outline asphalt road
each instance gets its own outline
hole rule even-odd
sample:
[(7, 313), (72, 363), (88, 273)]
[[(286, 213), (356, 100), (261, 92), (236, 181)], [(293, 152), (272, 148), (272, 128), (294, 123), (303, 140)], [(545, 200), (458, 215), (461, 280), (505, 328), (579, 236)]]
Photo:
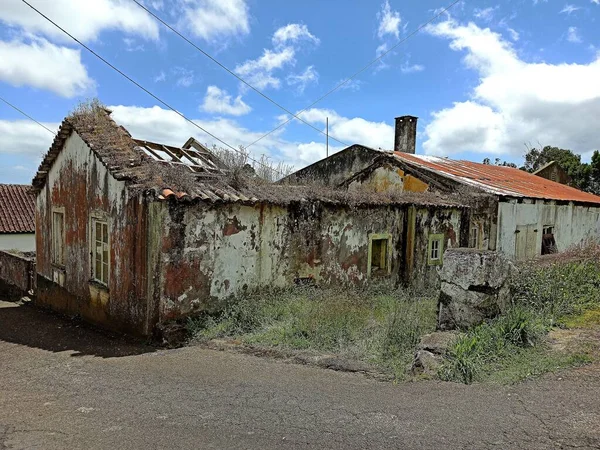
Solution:
[(379, 382), (362, 376), (195, 347), (172, 350), (159, 350), (105, 334), (29, 307), (0, 302), (0, 449), (268, 449), (272, 448), (409, 449), (521, 449), (600, 448), (600, 366), (590, 366), (510, 387), (432, 382), (397, 384)]

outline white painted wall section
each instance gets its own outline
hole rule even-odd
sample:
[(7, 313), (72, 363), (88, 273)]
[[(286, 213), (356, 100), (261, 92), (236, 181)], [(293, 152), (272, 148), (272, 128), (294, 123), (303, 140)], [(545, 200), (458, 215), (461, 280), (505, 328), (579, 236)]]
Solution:
[(559, 252), (564, 251), (573, 246), (582, 244), (589, 240), (600, 241), (600, 207), (576, 205), (572, 203), (564, 205), (558, 205), (554, 202), (546, 202), (531, 200), (525, 200), (522, 204), (514, 201), (499, 202), (498, 219), (498, 249), (511, 259), (516, 257), (516, 228), (535, 224), (536, 234), (536, 255), (541, 255), (542, 239), (542, 227), (550, 226), (554, 227), (554, 234)]
[(0, 250), (18, 250), (24, 252), (31, 252), (36, 250), (35, 233), (11, 233), (9, 234), (0, 234)]

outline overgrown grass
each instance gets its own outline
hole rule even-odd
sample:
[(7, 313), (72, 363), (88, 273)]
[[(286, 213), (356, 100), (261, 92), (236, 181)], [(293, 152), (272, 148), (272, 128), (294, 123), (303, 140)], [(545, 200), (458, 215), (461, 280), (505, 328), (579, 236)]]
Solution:
[(512, 280), (513, 301), (511, 306), (505, 314), (489, 322), (470, 329), (449, 348), (446, 359), (439, 372), (441, 379), (470, 383), (477, 380), (491, 379), (511, 382), (560, 368), (588, 362), (590, 358), (585, 354), (569, 354), (552, 351), (546, 344), (546, 335), (553, 326), (575, 325), (583, 320), (588, 321), (587, 316), (594, 313), (585, 313), (600, 306), (600, 261), (598, 247), (572, 255), (558, 256), (521, 266), (518, 273)]
[(436, 330), (437, 293), (416, 294), (382, 287), (372, 287), (365, 290), (340, 291), (308, 287), (286, 290), (275, 290), (251, 294), (241, 299), (231, 300), (220, 315), (202, 317), (189, 321), (188, 328), (197, 340), (225, 337), (237, 339), (247, 344), (291, 350), (312, 350), (324, 353), (334, 353), (346, 358), (360, 360), (392, 372), (399, 378), (403, 377), (407, 365), (412, 361), (414, 350), (422, 335)]

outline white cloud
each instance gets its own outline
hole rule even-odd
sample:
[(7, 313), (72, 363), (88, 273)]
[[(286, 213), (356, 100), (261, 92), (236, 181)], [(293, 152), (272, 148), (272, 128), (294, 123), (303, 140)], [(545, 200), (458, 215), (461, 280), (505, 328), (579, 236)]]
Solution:
[(313, 108), (301, 113), (301, 118), (312, 124), (320, 124), (324, 126), (328, 116), (329, 120), (330, 134), (345, 142), (361, 144), (376, 148), (389, 149), (393, 147), (394, 137), (394, 131), (393, 127), (385, 122), (372, 122), (359, 117), (351, 118), (342, 117), (334, 111), (325, 109)]
[(422, 71), (426, 68), (422, 65), (418, 64), (410, 64), (407, 62), (403, 64), (402, 64), (400, 68), (401, 72), (404, 74), (408, 74)]
[(129, 38), (123, 38), (123, 42), (125, 46), (125, 51), (131, 52), (140, 51), (144, 51), (145, 47), (141, 44), (138, 44), (135, 39)]
[(571, 4), (566, 4), (564, 8), (559, 12), (561, 13), (565, 13), (568, 15), (569, 15), (576, 11), (582, 9), (579, 7), (577, 7)]
[(216, 86), (208, 86), (206, 94), (201, 109), (206, 112), (218, 114), (223, 114), (235, 116), (239, 116), (247, 114), (251, 111), (251, 107), (242, 100), (241, 95), (239, 95), (234, 99), (224, 90), (222, 90)]
[(597, 5), (600, 5), (600, 0), (591, 0), (591, 2)]
[[(362, 84), (364, 84), (362, 80), (354, 79), (352, 79), (347, 82), (341, 86), (340, 87), (339, 89), (347, 89), (355, 92), (356, 91), (360, 90)], [(343, 79), (336, 83), (336, 86), (341, 83), (345, 81), (345, 79)]]
[[(113, 112), (112, 117), (120, 124), (126, 127), (134, 137), (172, 145), (182, 145), (191, 135), (210, 146), (214, 143), (221, 145), (173, 112), (155, 106), (151, 108), (118, 105), (109, 107)], [(393, 146), (393, 127), (383, 122), (371, 122), (361, 118), (348, 118), (342, 117), (332, 110), (312, 109), (301, 114), (303, 119), (325, 128), (325, 118), (329, 116), (330, 134), (346, 142), (361, 143), (375, 147), (389, 148)], [(302, 142), (285, 140), (282, 135), (286, 128), (282, 128), (249, 148), (254, 158), (259, 158), (263, 153), (275, 161), (283, 161), (298, 168), (303, 167), (325, 157), (325, 141), (319, 137), (319, 141)], [(221, 138), (236, 148), (240, 145), (247, 145), (260, 137), (269, 130), (252, 130), (242, 126), (234, 120), (223, 118), (208, 120), (195, 120), (193, 121)], [(342, 147), (330, 145), (330, 154), (339, 151)]]
[(250, 24), (249, 9), (245, 0), (182, 0), (182, 24), (196, 36), (207, 41), (215, 41), (219, 39), (234, 37), (240, 37), (249, 34), (250, 30)]
[(577, 28), (577, 27), (572, 26), (568, 28), (567, 35), (567, 40), (572, 43), (581, 43), (582, 41), (581, 37)]
[(32, 87), (51, 91), (63, 97), (73, 97), (77, 95), (88, 93), (94, 88), (94, 82), (89, 76), (81, 61), (80, 51), (52, 44), (45, 40), (37, 40), (29, 44), (21, 41), (0, 41), (0, 79), (14, 86), (22, 86), (27, 85)]
[(507, 28), (508, 33), (509, 33), (512, 40), (514, 41), (518, 41), (520, 38), (520, 37), (519, 33), (515, 30), (511, 28)]
[[(387, 0), (381, 5), (381, 9), (377, 14), (378, 24), (377, 35), (381, 43), (380, 43), (376, 49), (376, 57), (379, 58), (390, 49), (393, 40), (398, 40), (400, 33), (400, 25), (402, 20), (399, 12), (392, 10), (388, 0)], [(380, 60), (375, 68), (375, 72), (389, 68), (389, 64), (385, 62), (386, 57)]]
[[(33, 178), (43, 155), (47, 152), (54, 138), (52, 134), (35, 123), (29, 120), (0, 120), (0, 180), (5, 183), (14, 183), (29, 184)], [(60, 124), (44, 122), (45, 126), (51, 130), (57, 130)]]
[(380, 39), (384, 39), (388, 35), (394, 36), (397, 40), (399, 38), (401, 19), (400, 13), (392, 10), (388, 0), (386, 0), (381, 6), (381, 10), (376, 14), (379, 21), (377, 32), (377, 34)]
[(272, 38), (272, 42), (275, 47), (280, 47), (286, 45), (289, 43), (296, 43), (302, 40), (306, 40), (318, 45), (321, 41), (309, 31), (306, 25), (300, 24), (289, 24), (276, 30)]
[[(96, 0), (92, 1), (70, 0), (55, 0), (51, 2), (40, 0), (31, 0), (32, 5), (47, 15), (79, 39), (86, 41), (96, 40), (103, 30), (117, 30), (148, 39), (157, 40), (159, 36), (159, 27), (153, 18), (132, 2), (123, 0)], [(48, 37), (65, 41), (69, 39), (59, 30), (30, 8), (20, 0), (1, 0), (0, 5), (0, 20), (8, 25), (21, 27), (30, 33), (42, 34)]]
[(264, 89), (268, 87), (279, 88), (280, 84), (280, 80), (272, 75), (273, 71), (280, 69), (287, 65), (293, 65), (295, 62), (295, 50), (291, 47), (286, 47), (276, 51), (265, 49), (262, 56), (254, 60), (249, 60), (240, 65), (235, 68), (235, 72), (246, 80), (250, 84), (259, 89)]
[(302, 73), (289, 75), (286, 79), (288, 85), (296, 87), (299, 93), (303, 93), (305, 89), (309, 84), (318, 82), (319, 75), (312, 65), (306, 68)]
[(499, 5), (495, 6), (497, 7), (491, 7), (480, 9), (482, 8), (475, 8), (474, 11), (474, 15), (475, 17), (484, 21), (488, 22), (492, 20), (495, 12), (499, 7)]
[(190, 86), (194, 83), (195, 79), (194, 71), (181, 66), (177, 66), (172, 68), (171, 73), (176, 77), (175, 84), (178, 86), (186, 88)]
[(428, 27), (428, 31), (433, 35), (450, 40), (450, 49), (465, 52), (464, 64), (479, 75), (479, 83), (470, 94), (470, 99), (436, 112), (425, 130), (426, 138), (423, 146), (427, 154), (448, 155), (467, 151), (518, 156), (523, 153), (523, 143), (539, 141), (583, 153), (595, 149), (600, 141), (600, 131), (595, 121), (600, 114), (600, 56), (588, 64), (563, 63), (559, 64), (529, 63), (520, 59), (511, 43), (489, 29), (483, 29), (472, 23), (462, 25), (450, 20)]
[[(47, 152), (54, 138), (54, 136), (34, 122), (30, 120), (0, 120), (0, 155), (12, 154), (26, 156), (37, 163), (42, 156)], [(42, 122), (49, 130), (57, 130), (60, 123)]]
[(166, 79), (166, 75), (164, 71), (160, 71), (160, 73), (154, 77), (154, 82), (164, 82)]

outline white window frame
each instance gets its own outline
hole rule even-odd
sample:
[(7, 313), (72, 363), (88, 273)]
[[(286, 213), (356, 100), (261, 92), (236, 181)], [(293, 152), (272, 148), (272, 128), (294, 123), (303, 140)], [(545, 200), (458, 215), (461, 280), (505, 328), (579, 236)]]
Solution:
[(479, 228), (477, 224), (470, 226), (469, 241), (469, 248), (479, 249)]
[[(65, 252), (66, 248), (65, 233), (65, 211), (64, 207), (53, 207), (52, 210), (51, 222), (52, 246), (51, 250), (52, 256), (52, 264), (59, 267), (64, 268), (65, 264)], [(57, 230), (57, 224), (55, 218), (58, 214), (62, 217), (61, 230)]]
[[(110, 279), (110, 223), (107, 217), (102, 215), (94, 215), (91, 217), (90, 230), (90, 262), (92, 279), (97, 282), (103, 285), (108, 286)], [(98, 225), (105, 227), (106, 233), (106, 242), (103, 241), (104, 234), (102, 233), (100, 242), (96, 238), (96, 233)], [(100, 262), (101, 274), (97, 273), (96, 261), (99, 247), (100, 249)], [(105, 277), (104, 270), (106, 266), (106, 275)]]
[[(444, 244), (445, 240), (445, 234), (430, 234), (428, 238), (427, 255), (427, 261), (428, 265), (442, 265), (443, 263)], [(434, 258), (433, 254), (434, 250), (437, 252)]]

